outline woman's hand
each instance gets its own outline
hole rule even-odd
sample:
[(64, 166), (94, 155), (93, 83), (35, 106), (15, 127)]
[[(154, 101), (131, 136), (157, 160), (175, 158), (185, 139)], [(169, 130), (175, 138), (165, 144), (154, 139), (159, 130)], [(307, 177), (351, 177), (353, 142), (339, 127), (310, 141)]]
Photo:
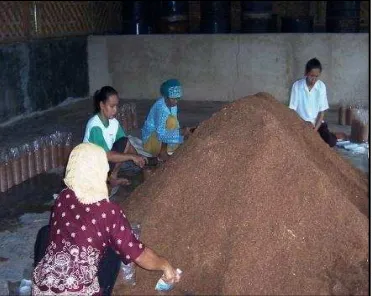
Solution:
[(180, 278), (180, 274), (178, 273), (176, 269), (174, 269), (168, 262), (166, 266), (163, 270), (164, 274), (163, 279), (168, 283), (175, 283), (179, 282)]
[(177, 270), (172, 267), (168, 261), (168, 260), (163, 257), (157, 255), (153, 250), (146, 246), (142, 253), (135, 261), (138, 265), (145, 269), (152, 270), (159, 270), (163, 271), (163, 277), (162, 275), (163, 280), (169, 283), (177, 283), (180, 279), (180, 275)]
[(315, 127), (312, 122), (308, 121), (305, 121), (305, 122), (310, 128), (314, 129)]
[(181, 129), (181, 134), (184, 138), (186, 141), (191, 134), (191, 131), (189, 127), (185, 127)]
[(137, 165), (142, 168), (143, 168), (146, 162), (145, 158), (141, 156), (137, 155), (132, 155), (132, 161)]

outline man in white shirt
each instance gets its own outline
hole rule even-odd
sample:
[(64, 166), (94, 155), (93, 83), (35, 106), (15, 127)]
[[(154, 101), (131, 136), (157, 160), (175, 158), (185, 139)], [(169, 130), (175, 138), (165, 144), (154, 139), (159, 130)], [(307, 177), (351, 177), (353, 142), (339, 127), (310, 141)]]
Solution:
[(326, 88), (325, 84), (319, 79), (322, 70), (322, 66), (318, 59), (314, 58), (307, 62), (305, 69), (305, 77), (295, 82), (292, 87), (289, 108), (294, 110), (304, 121), (309, 122), (322, 138), (330, 147), (335, 147), (337, 140), (336, 136), (329, 131), (326, 122), (324, 122), (324, 113), (329, 107), (327, 99)]

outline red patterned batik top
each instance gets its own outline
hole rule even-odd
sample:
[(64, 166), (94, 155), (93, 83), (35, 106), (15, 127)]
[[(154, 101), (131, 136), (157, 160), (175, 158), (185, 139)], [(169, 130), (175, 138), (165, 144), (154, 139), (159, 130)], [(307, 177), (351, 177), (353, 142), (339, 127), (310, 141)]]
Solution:
[(136, 239), (125, 215), (118, 205), (105, 200), (87, 205), (80, 203), (71, 189), (64, 189), (55, 201), (51, 214), (50, 225), (49, 242), (46, 253), (33, 272), (33, 280), (32, 295), (100, 295), (100, 289), (97, 276), (98, 266), (106, 247), (112, 247), (126, 265), (136, 259), (144, 251), (144, 245)]

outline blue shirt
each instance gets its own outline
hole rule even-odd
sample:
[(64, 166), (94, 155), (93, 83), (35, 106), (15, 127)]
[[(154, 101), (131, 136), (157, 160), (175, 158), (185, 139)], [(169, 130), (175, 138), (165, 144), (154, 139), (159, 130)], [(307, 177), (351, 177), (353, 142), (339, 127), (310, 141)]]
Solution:
[(166, 121), (171, 114), (177, 118), (178, 108), (175, 106), (170, 108), (166, 105), (164, 97), (160, 97), (154, 104), (151, 108), (146, 120), (142, 129), (142, 139), (143, 143), (147, 142), (147, 141), (153, 132), (156, 132), (159, 141), (168, 144), (179, 144), (183, 143), (183, 137), (180, 132), (180, 128), (169, 130), (166, 127)]

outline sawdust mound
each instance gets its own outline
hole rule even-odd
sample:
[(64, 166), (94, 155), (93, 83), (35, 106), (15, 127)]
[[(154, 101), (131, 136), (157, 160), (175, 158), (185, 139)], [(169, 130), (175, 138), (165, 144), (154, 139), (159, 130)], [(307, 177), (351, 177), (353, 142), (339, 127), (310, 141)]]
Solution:
[[(182, 280), (172, 293), (185, 295), (208, 294), (243, 295), (368, 294), (368, 257), (369, 253), (368, 186), (367, 176), (352, 166), (324, 143), (317, 133), (300, 120), (295, 113), (266, 93), (259, 93), (231, 103), (202, 124), (184, 146), (179, 149), (172, 159), (151, 178), (139, 187), (123, 205), (131, 221), (139, 221), (142, 225), (142, 240), (184, 271)], [(133, 288), (115, 287), (116, 293), (145, 294), (155, 294), (154, 286), (161, 273), (145, 271), (137, 267), (137, 285)]]

